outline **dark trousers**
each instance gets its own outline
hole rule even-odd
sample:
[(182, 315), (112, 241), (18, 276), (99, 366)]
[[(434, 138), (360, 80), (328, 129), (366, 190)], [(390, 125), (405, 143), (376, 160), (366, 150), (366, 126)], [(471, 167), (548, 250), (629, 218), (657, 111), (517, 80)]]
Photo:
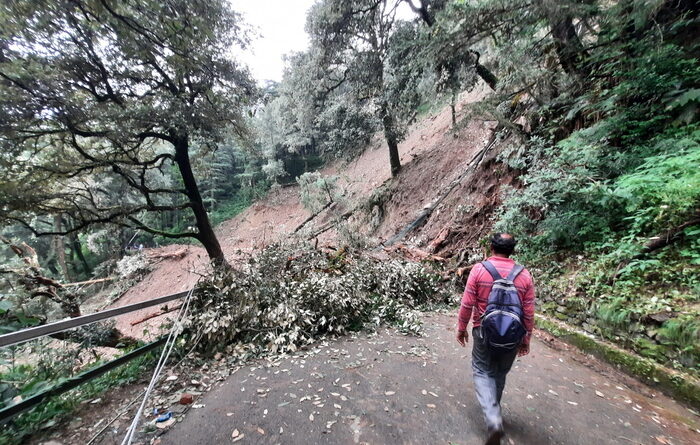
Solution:
[(500, 403), (507, 376), (517, 355), (517, 349), (506, 353), (492, 354), (482, 338), (480, 328), (473, 328), (472, 333), (473, 342), (472, 353), (472, 363), (474, 387), (479, 402), (489, 431), (502, 429), (502, 417)]

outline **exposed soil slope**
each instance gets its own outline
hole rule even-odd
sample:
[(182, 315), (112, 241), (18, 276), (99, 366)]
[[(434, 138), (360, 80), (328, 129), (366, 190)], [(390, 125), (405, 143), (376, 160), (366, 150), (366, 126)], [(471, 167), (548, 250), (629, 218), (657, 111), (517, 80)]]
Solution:
[[(304, 227), (307, 233), (323, 227), (332, 217), (353, 208), (357, 209), (350, 218), (352, 228), (374, 238), (372, 242), (381, 243), (415, 218), (426, 204), (448, 184), (462, 173), (472, 157), (490, 141), (496, 122), (474, 119), (458, 132), (452, 131), (449, 107), (418, 121), (412, 126), (405, 141), (399, 146), (403, 168), (398, 178), (391, 179), (388, 160), (388, 151), (382, 139), (377, 137), (357, 159), (348, 163), (336, 163), (323, 169), (321, 174), (337, 176), (345, 197), (344, 205), (321, 214)], [(311, 214), (300, 205), (298, 187), (286, 187), (271, 192), (264, 198), (233, 219), (223, 223), (216, 230), (227, 258), (234, 263), (252, 251), (273, 242), (290, 233)], [(205, 251), (197, 246), (189, 246), (185, 255), (180, 258), (167, 258), (160, 261), (152, 272), (113, 304), (119, 306), (191, 288), (208, 267)], [(422, 231), (411, 234), (415, 243), (426, 243), (438, 236), (441, 230), (454, 223), (454, 209), (463, 204), (477, 212), (488, 213), (495, 204), (497, 190), (495, 177), (480, 179), (478, 172), (474, 178), (467, 178), (436, 211)], [(161, 316), (133, 326), (133, 323), (159, 310), (153, 308), (119, 317), (116, 327), (126, 334), (141, 337), (145, 327), (155, 333), (155, 326), (162, 324)], [(489, 88), (481, 86), (463, 96), (461, 105), (463, 110), (486, 95)], [(183, 247), (169, 246), (161, 249), (149, 249), (148, 254), (156, 257)], [(361, 205), (383, 194), (385, 199), (380, 209)], [(320, 237), (321, 242), (334, 244), (337, 234), (330, 230)], [(472, 234), (481, 233), (488, 228), (483, 222)]]

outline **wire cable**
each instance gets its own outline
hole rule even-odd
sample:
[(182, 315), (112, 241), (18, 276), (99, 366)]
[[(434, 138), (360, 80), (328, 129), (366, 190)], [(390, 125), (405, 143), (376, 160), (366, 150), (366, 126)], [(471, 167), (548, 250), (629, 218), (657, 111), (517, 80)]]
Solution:
[(195, 286), (188, 293), (185, 300), (180, 309), (170, 331), (158, 362), (155, 369), (151, 380), (145, 392), (142, 402), (137, 411), (135, 416), (126, 433), (121, 445), (131, 445), (134, 436), (138, 427), (139, 421), (145, 407), (147, 401), (159, 378), (161, 373), (165, 366), (179, 334), (183, 330), (184, 324), (189, 308)]

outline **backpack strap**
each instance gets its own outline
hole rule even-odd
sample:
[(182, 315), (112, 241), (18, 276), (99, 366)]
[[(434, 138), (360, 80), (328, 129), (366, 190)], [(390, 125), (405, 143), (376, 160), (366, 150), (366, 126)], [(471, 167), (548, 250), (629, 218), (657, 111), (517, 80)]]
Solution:
[(524, 266), (517, 264), (516, 264), (510, 272), (507, 278), (508, 281), (514, 282), (514, 281), (519, 274), (524, 270)]
[(487, 260), (481, 263), (484, 268), (489, 272), (495, 282), (497, 280), (503, 279), (503, 278), (497, 270), (494, 265)]

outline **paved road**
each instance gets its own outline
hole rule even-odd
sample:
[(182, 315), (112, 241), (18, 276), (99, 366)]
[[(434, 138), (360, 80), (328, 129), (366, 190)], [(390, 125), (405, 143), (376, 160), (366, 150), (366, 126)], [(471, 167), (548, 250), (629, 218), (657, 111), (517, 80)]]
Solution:
[[(475, 401), (470, 375), (470, 350), (458, 347), (452, 337), (453, 316), (432, 313), (425, 317), (426, 335), (420, 338), (397, 335), (391, 330), (328, 343), (298, 356), (243, 368), (199, 401), (205, 407), (190, 410), (186, 418), (160, 438), (163, 445), (225, 444), (232, 443), (285, 444), (482, 444), (486, 429)], [(503, 444), (700, 444), (699, 419), (684, 407), (603, 365), (541, 334), (534, 340), (531, 355), (517, 361), (509, 377), (503, 403), (507, 436)]]

